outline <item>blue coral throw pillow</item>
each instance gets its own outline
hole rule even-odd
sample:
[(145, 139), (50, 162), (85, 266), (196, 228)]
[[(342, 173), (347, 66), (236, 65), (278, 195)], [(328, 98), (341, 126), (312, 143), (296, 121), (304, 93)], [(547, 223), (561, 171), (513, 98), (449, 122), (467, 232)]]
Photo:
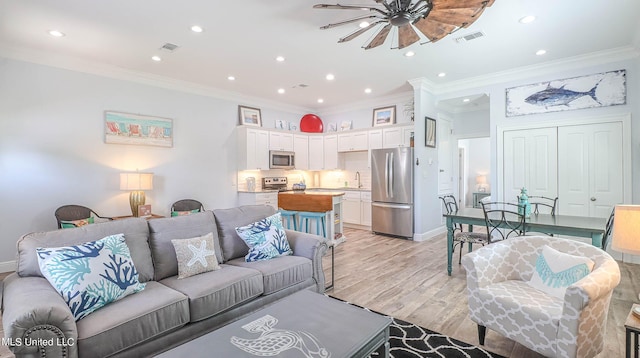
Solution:
[(95, 241), (67, 247), (47, 248), (36, 248), (40, 270), (43, 275), (64, 299), (77, 321), (100, 308), (131, 294), (141, 291), (145, 288), (145, 284), (139, 282), (138, 274), (123, 234), (117, 234)]
[(246, 262), (265, 260), (281, 256), (291, 255), (292, 251), (288, 242), (281, 219), (281, 214), (277, 213), (266, 218), (243, 227), (234, 228), (242, 240), (246, 243), (249, 248), (249, 252), (245, 257)]

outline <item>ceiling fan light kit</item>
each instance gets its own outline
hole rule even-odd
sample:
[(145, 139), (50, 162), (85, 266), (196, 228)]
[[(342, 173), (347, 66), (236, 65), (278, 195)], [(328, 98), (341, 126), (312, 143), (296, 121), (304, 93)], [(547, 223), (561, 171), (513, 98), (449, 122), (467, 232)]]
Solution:
[(349, 41), (379, 25), (383, 26), (379, 32), (362, 47), (366, 49), (371, 49), (382, 45), (393, 28), (397, 28), (397, 45), (392, 49), (402, 49), (419, 41), (421, 38), (416, 29), (428, 39), (420, 44), (435, 42), (452, 33), (469, 26), (481, 15), (485, 8), (491, 6), (495, 0), (373, 0), (376, 4), (368, 6), (317, 4), (313, 7), (317, 9), (336, 9), (368, 11), (368, 15), (361, 16), (347, 20), (329, 24), (321, 27), (321, 29), (327, 29), (351, 23), (365, 21), (369, 22), (370, 26), (361, 28), (338, 40), (339, 43)]

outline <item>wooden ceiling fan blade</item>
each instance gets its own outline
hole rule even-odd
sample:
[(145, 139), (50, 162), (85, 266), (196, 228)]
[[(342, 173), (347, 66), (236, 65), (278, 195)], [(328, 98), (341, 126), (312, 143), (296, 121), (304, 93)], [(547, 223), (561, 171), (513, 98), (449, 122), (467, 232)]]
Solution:
[(379, 33), (373, 38), (371, 42), (366, 46), (364, 48), (368, 50), (379, 46), (383, 44), (385, 40), (391, 29), (392, 25), (389, 23), (381, 29)]
[(356, 22), (363, 20), (370, 19), (379, 18), (375, 15), (366, 15), (368, 16), (363, 16), (339, 22), (333, 23), (320, 27), (320, 29), (328, 29), (332, 28), (346, 24)]
[(452, 9), (473, 8), (480, 8), (484, 7), (488, 0), (433, 0), (433, 9)]
[(398, 49), (402, 49), (418, 41), (419, 41), (420, 37), (413, 28), (411, 24), (407, 24), (398, 28)]
[(413, 24), (416, 28), (422, 32), (431, 42), (436, 42), (442, 38), (448, 35), (457, 28), (455, 25), (445, 24), (435, 21), (429, 17), (420, 20)]
[(378, 21), (374, 23), (373, 23), (369, 26), (365, 28), (358, 29), (358, 30), (338, 40), (338, 43), (341, 43), (349, 41), (362, 34), (363, 33), (368, 31), (372, 29), (378, 24), (384, 22), (382, 21)]
[(468, 27), (476, 21), (484, 11), (487, 8), (479, 8), (481, 9), (476, 9), (478, 10), (470, 20), (470, 21), (466, 23), (463, 27), (466, 28)]
[(461, 27), (467, 24), (467, 23), (475, 21), (474, 17), (480, 9), (475, 8), (455, 9), (448, 9), (440, 10), (435, 8), (430, 11), (428, 18), (438, 22), (458, 26), (456, 27)]

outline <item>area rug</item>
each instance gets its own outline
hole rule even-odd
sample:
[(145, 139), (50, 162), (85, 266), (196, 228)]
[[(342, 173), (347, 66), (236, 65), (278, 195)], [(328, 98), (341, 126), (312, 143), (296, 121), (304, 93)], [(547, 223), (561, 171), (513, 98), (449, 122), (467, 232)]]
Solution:
[[(484, 350), (483, 348), (472, 345), (402, 320), (391, 317), (393, 320), (390, 326), (390, 357), (395, 358), (504, 358), (506, 357)], [(332, 298), (377, 314), (386, 315), (343, 300), (332, 296), (326, 295)], [(374, 353), (371, 357), (378, 357)]]

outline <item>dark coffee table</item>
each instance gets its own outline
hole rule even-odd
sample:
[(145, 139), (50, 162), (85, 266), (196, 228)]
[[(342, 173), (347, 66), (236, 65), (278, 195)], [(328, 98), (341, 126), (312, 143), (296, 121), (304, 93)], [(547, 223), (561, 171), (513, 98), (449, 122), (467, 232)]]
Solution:
[(389, 357), (389, 329), (392, 319), (307, 290), (303, 290), (265, 307), (241, 319), (161, 354), (156, 357), (272, 357), (312, 357), (321, 358), (366, 357), (377, 351), (380, 357)]

